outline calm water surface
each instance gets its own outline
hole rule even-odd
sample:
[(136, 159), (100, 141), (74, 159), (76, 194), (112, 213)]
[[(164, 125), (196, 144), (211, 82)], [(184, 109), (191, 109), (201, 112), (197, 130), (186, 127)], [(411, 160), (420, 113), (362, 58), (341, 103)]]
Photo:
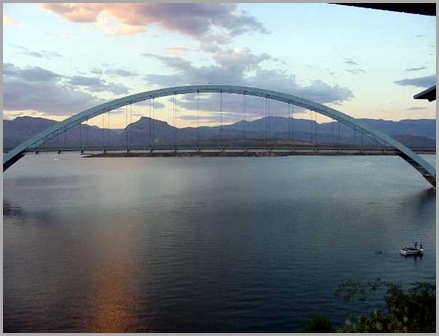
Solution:
[[(398, 157), (318, 157), (246, 158), (130, 158), (85, 159), (75, 155), (40, 155), (25, 157), (4, 174), (4, 229), (4, 331), (105, 332), (296, 332), (315, 312), (327, 315), (339, 326), (352, 313), (382, 307), (378, 297), (365, 304), (342, 304), (333, 296), (338, 285), (347, 280), (372, 280), (377, 277), (387, 280), (409, 283), (416, 281), (436, 281), (435, 192), (429, 191), (429, 185), (415, 170)], [(400, 246), (416, 240), (423, 242), (426, 253), (422, 258), (405, 258), (398, 255)], [(435, 156), (424, 157), (435, 166)]]

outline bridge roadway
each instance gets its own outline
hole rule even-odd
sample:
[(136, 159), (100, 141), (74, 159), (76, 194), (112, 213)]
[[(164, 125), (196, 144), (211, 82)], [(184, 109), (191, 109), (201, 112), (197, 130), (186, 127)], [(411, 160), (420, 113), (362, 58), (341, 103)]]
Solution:
[[(59, 149), (55, 148), (43, 148), (36, 150), (26, 150), (25, 155), (34, 154), (55, 153), (59, 154), (64, 153), (78, 153), (83, 155), (116, 157), (135, 156), (275, 156), (298, 155), (326, 155), (330, 156), (355, 155), (401, 155), (399, 151), (393, 148), (375, 148), (331, 147), (299, 146), (283, 146), (281, 147), (200, 147), (196, 148), (192, 147), (181, 148), (167, 147), (139, 148), (130, 149), (120, 148), (108, 148), (104, 149), (95, 147), (86, 149), (72, 148)], [(435, 149), (420, 149), (415, 151), (418, 153), (435, 154)]]
[[(400, 152), (399, 156), (402, 158), (414, 168), (435, 188), (436, 184), (436, 169), (430, 163), (408, 148), (388, 135), (378, 130), (363, 122), (330, 107), (299, 97), (293, 95), (260, 88), (229, 85), (194, 85), (175, 87), (171, 87), (143, 92), (116, 99), (96, 106), (78, 113), (50, 127), (19, 145), (3, 156), (3, 170), (4, 172), (22, 157), (29, 148), (37, 148), (70, 129), (83, 123), (97, 116), (125, 106), (131, 105), (142, 101), (151, 100), (168, 96), (174, 96), (182, 94), (195, 93), (220, 93), (222, 98), (222, 93), (239, 94), (244, 96), (254, 96), (286, 103), (290, 105), (298, 106), (315, 112), (337, 121), (363, 134), (379, 143), (387, 145), (394, 148)], [(220, 110), (222, 114), (222, 103)]]

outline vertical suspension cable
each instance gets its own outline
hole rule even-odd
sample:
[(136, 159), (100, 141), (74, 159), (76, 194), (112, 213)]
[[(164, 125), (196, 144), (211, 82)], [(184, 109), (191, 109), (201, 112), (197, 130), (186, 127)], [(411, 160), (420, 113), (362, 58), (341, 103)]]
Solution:
[(355, 126), (354, 127), (354, 148), (358, 147), (357, 146), (357, 130)]
[(267, 142), (268, 138), (268, 105), (267, 101), (268, 99), (266, 96), (265, 98), (265, 139)]
[(196, 104), (197, 114), (196, 112), (197, 120), (196, 124), (197, 126), (197, 148), (199, 148), (200, 137), (199, 128), (199, 92), (197, 89), (196, 96)]
[(56, 143), (57, 151), (59, 151), (60, 150), (59, 145), (59, 132), (57, 132)]
[(318, 129), (317, 116), (317, 112), (314, 111), (314, 120), (315, 135), (314, 140), (315, 138), (315, 147), (317, 147), (318, 143), (318, 133), (317, 135)]
[(244, 142), (246, 139), (246, 100), (245, 91), (243, 94), (243, 102), (242, 119), (242, 128)]
[(110, 111), (108, 111), (107, 114), (107, 127), (108, 143), (108, 148), (110, 149), (111, 134), (110, 129)]
[(133, 131), (132, 116), (132, 104), (130, 104), (130, 149), (133, 149), (133, 133), (134, 129)]
[(152, 134), (152, 143), (154, 147), (155, 145), (155, 97), (153, 97), (152, 102)]
[(220, 91), (220, 147), (224, 146), (223, 145), (222, 141), (223, 135), (223, 93), (224, 92)]
[(67, 134), (66, 136), (67, 132), (66, 128), (64, 128), (64, 149), (66, 149), (67, 144), (66, 146), (67, 140)]
[(173, 99), (173, 115), (172, 120), (173, 118), (173, 146), (175, 149), (176, 145), (176, 99), (176, 95), (174, 92)]
[(152, 148), (153, 134), (153, 126), (152, 109), (152, 97), (149, 101), (149, 118), (150, 116), (149, 125), (149, 145), (150, 149)]
[(86, 122), (85, 133), (85, 148), (87, 151), (88, 145), (88, 117), (85, 122)]
[(294, 122), (294, 105), (291, 105), (291, 135), (293, 145), (295, 141), (295, 137)]
[(363, 149), (364, 151), (364, 135), (361, 131), (361, 147), (360, 145), (362, 151)]
[(289, 101), (287, 104), (287, 133), (286, 140), (292, 141), (291, 140), (291, 122), (290, 117), (291, 119), (291, 114), (290, 110), (291, 108)]
[(128, 150), (128, 105), (126, 105), (125, 108), (125, 119), (126, 123), (125, 132), (125, 142), (127, 152)]
[(337, 122), (338, 130), (338, 146), (340, 150), (341, 148), (341, 135), (340, 130), (341, 124), (340, 126), (340, 121)]
[(267, 99), (268, 115), (268, 138), (271, 139), (271, 109), (271, 101), (268, 97)]
[(102, 136), (103, 150), (105, 150), (105, 114), (106, 113), (102, 114)]
[(82, 121), (79, 125), (80, 139), (80, 144), (79, 142), (80, 147), (80, 151), (82, 151)]
[(175, 132), (176, 146), (178, 146), (178, 104), (176, 96), (175, 97)]

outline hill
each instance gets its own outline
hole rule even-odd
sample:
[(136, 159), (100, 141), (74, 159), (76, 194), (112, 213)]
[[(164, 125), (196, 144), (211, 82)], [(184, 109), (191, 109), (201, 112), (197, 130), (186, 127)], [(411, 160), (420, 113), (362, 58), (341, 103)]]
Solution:
[[(312, 120), (294, 119), (273, 116), (250, 121), (241, 121), (228, 125), (210, 127), (206, 126), (198, 127), (176, 128), (163, 121), (144, 117), (122, 129), (102, 129), (95, 126), (82, 125), (82, 129), (76, 127), (62, 134), (46, 145), (50, 147), (64, 147), (65, 145), (74, 147), (85, 146), (123, 148), (129, 143), (131, 147), (168, 146), (177, 145), (212, 144), (245, 143), (253, 145), (282, 140), (298, 143), (310, 143), (329, 144), (338, 143), (356, 145), (372, 143), (368, 138), (348, 127), (337, 122), (318, 124)], [(430, 119), (392, 121), (386, 120), (361, 119), (366, 123), (390, 135), (410, 148), (436, 148), (436, 120)], [(11, 149), (47, 128), (52, 126), (58, 122), (43, 118), (19, 117), (12, 120), (3, 120), (3, 149)]]

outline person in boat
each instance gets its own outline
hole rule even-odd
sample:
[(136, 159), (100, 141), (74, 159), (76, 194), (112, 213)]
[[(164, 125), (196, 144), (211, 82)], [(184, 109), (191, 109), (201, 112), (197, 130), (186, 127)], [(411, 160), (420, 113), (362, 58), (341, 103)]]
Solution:
[(421, 250), (423, 247), (421, 242), (420, 247)]
[(414, 246), (416, 247), (414, 248), (417, 248), (418, 243), (416, 241)]

